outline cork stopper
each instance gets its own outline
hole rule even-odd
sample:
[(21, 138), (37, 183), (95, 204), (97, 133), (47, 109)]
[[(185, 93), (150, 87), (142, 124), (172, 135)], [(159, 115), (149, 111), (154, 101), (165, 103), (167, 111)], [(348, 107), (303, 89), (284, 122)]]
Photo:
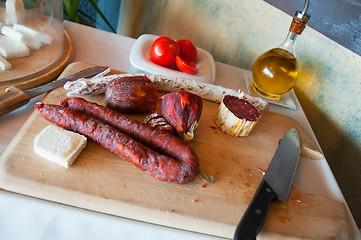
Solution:
[(295, 16), (292, 21), (291, 25), (289, 29), (289, 31), (293, 33), (298, 35), (302, 34), (302, 33), (305, 28), (307, 23), (310, 18), (310, 15), (306, 14), (302, 14), (301, 12), (297, 11)]

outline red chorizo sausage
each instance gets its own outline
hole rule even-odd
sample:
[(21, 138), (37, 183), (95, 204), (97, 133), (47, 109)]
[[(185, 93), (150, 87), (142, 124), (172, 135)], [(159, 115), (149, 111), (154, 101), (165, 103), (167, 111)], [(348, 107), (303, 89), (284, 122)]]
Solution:
[(199, 169), (199, 161), (197, 156), (189, 146), (179, 138), (169, 133), (153, 128), (135, 120), (122, 115), (111, 109), (105, 107), (93, 102), (89, 102), (83, 98), (71, 97), (73, 98), (68, 98), (61, 102), (61, 105), (65, 106), (100, 120), (103, 122), (108, 124), (134, 139), (140, 142), (146, 146), (158, 152), (193, 166), (193, 167), (197, 172)]
[(199, 170), (198, 158), (197, 161), (180, 161), (157, 152), (136, 141), (130, 137), (107, 124), (99, 120), (79, 112), (63, 106), (53, 105), (49, 104), (37, 103), (35, 107), (45, 119), (59, 126), (72, 131), (77, 132), (87, 137), (98, 144), (137, 166), (141, 170), (146, 172), (155, 178), (164, 181), (182, 184), (192, 181), (196, 176)]

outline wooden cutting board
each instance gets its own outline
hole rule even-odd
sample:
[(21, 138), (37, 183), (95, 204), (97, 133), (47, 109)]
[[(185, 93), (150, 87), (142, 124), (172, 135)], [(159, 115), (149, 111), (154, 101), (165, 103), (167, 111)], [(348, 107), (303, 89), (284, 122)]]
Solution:
[[(33, 141), (35, 136), (50, 123), (43, 119), (38, 112), (34, 111), (0, 158), (0, 187), (6, 190), (77, 207), (123, 217), (232, 239), (235, 228), (248, 205), (284, 133), (292, 127), (296, 127), (300, 134), (301, 146), (314, 150), (318, 149), (297, 122), (285, 116), (270, 112), (263, 112), (263, 116), (252, 134), (245, 138), (238, 138), (226, 135), (216, 128), (213, 121), (218, 107), (216, 103), (204, 101), (204, 108), (195, 137), (189, 144), (199, 156), (201, 169), (215, 177), (215, 183), (206, 185), (198, 176), (193, 182), (183, 185), (167, 183), (154, 179), (136, 168), (136, 167), (92, 142), (88, 142), (86, 148), (72, 166), (67, 170), (41, 158), (33, 152)], [(266, 222), (259, 236), (269, 239), (293, 238), (298, 239), (348, 239), (348, 232), (345, 207), (343, 203), (319, 196), (303, 194), (292, 185), (289, 199), (286, 203), (272, 202)], [(47, 94), (43, 101), (47, 103), (58, 103), (66, 97), (66, 92), (62, 87)], [(82, 63), (73, 63), (66, 68), (62, 76), (78, 71), (89, 65)], [(85, 97), (89, 100), (104, 104), (104, 95)], [(137, 115), (132, 117), (142, 121), (145, 115)]]

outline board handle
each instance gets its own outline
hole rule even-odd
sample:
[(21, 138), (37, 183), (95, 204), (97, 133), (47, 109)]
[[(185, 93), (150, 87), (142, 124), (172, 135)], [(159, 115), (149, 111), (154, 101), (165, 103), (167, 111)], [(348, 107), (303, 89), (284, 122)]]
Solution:
[(4, 92), (5, 93), (0, 94), (0, 117), (24, 105), (28, 103), (30, 99), (28, 95), (26, 93), (19, 89), (13, 86), (9, 86), (11, 87), (6, 88)]

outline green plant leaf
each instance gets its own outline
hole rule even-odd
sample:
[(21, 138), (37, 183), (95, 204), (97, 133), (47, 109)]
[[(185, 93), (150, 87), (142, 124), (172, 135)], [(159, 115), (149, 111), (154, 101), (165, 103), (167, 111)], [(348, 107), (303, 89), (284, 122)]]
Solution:
[(71, 21), (75, 22), (78, 16), (78, 11), (79, 5), (81, 0), (63, 0), (63, 9), (64, 13), (68, 16), (69, 21)]
[(107, 19), (101, 11), (93, 0), (89, 0), (90, 3), (97, 12), (106, 23), (113, 32), (113, 33), (117, 33), (116, 32)]
[[(84, 16), (94, 22), (96, 22), (96, 20), (84, 12), (79, 9), (79, 5), (81, 1), (82, 0), (63, 0), (63, 11), (66, 16), (67, 16), (69, 21), (75, 22), (91, 26), (93, 26), (78, 14), (80, 14)], [(105, 16), (94, 1), (93, 0), (89, 0), (87, 1), (91, 4), (94, 9), (100, 16), (105, 22), (108, 27), (114, 32), (112, 33), (116, 33), (115, 29), (113, 28)]]
[(77, 11), (82, 15), (89, 19), (93, 22), (96, 22), (96, 18), (95, 20), (94, 18), (90, 16), (86, 13), (80, 9)]

